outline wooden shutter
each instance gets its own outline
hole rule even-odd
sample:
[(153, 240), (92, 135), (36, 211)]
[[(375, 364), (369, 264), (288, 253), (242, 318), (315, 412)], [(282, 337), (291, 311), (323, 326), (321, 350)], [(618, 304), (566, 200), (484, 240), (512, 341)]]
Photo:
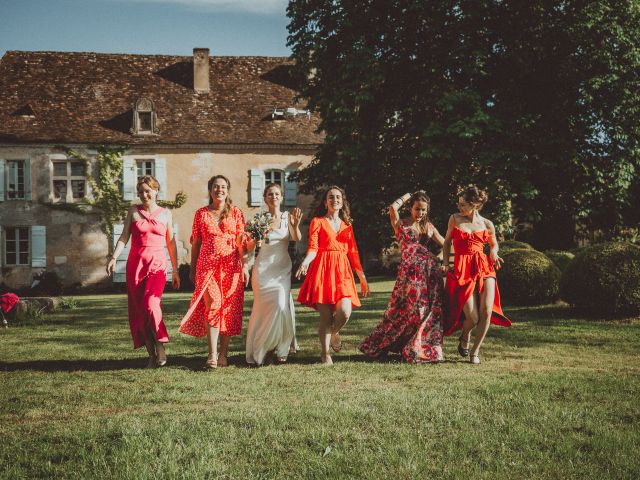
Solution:
[(4, 201), (5, 199), (5, 161), (2, 159), (0, 159), (0, 201)]
[(160, 190), (158, 198), (163, 200), (167, 198), (167, 190), (168, 186), (167, 184), (166, 163), (165, 159), (158, 159), (154, 160), (154, 164), (155, 176), (160, 184)]
[(46, 226), (31, 226), (31, 267), (43, 268), (46, 267)]
[(250, 169), (250, 193), (249, 206), (260, 206), (263, 201), (263, 191), (265, 183), (265, 179), (263, 170), (258, 169)]
[(136, 193), (135, 189), (137, 181), (137, 166), (135, 161), (133, 158), (125, 156), (123, 159), (123, 176), (122, 180), (123, 192), (123, 200), (133, 201), (136, 197)]
[[(116, 259), (116, 263), (113, 276), (113, 283), (126, 283), (126, 265), (128, 256), (130, 249), (130, 240), (126, 245), (119, 257)], [(114, 247), (123, 231), (125, 225), (121, 224), (115, 224), (114, 227), (113, 237)]]
[(297, 202), (297, 187), (296, 182), (290, 179), (290, 176), (296, 171), (292, 170), (285, 170), (284, 175), (285, 175), (284, 186), (284, 207), (295, 207)]
[(30, 159), (26, 159), (24, 162), (24, 184), (25, 200), (32, 201), (32, 196), (31, 173), (31, 168)]

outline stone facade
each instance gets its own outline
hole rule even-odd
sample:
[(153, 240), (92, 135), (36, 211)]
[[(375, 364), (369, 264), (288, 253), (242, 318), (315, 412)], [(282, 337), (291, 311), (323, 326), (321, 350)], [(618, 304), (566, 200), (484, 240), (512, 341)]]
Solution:
[[(271, 115), (276, 107), (300, 107), (285, 74), (290, 64), (288, 59), (252, 57), (211, 57), (209, 90), (193, 88), (196, 75), (191, 57), (80, 54), (52, 52), (8, 52), (0, 61), (0, 88), (10, 93), (0, 98), (0, 283), (12, 288), (28, 287), (39, 272), (55, 272), (64, 284), (84, 287), (109, 286), (111, 282), (104, 270), (109, 243), (94, 215), (77, 213), (63, 206), (92, 194), (85, 177), (92, 174), (97, 145), (125, 146), (123, 186), (123, 198), (136, 202), (135, 185), (138, 175), (152, 172), (161, 183), (161, 198), (171, 201), (180, 190), (187, 194), (187, 203), (174, 211), (180, 265), (190, 261), (189, 239), (194, 211), (208, 202), (206, 184), (211, 175), (222, 174), (231, 180), (231, 199), (248, 216), (261, 208), (261, 195), (265, 181), (278, 180), (286, 190), (285, 209), (298, 205), (309, 215), (310, 197), (299, 195), (288, 174), (309, 164), (321, 139), (318, 116), (307, 114), (279, 119)], [(87, 170), (66, 157), (64, 147), (71, 147), (90, 160)], [(204, 49), (196, 49), (199, 56), (209, 52)]]

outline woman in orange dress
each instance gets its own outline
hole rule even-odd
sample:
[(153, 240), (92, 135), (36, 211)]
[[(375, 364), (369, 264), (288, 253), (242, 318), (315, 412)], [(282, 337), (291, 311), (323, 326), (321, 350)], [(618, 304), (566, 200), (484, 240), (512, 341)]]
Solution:
[(297, 299), (302, 304), (318, 310), (320, 316), (319, 331), (322, 364), (333, 364), (329, 351), (330, 346), (337, 353), (341, 348), (339, 333), (342, 327), (347, 323), (353, 308), (361, 305), (356, 289), (352, 267), (358, 276), (361, 286), (361, 296), (366, 297), (369, 293), (369, 288), (361, 265), (355, 240), (349, 208), (344, 190), (333, 185), (325, 192), (310, 224), (309, 239), (307, 254), (296, 274), (297, 279), (306, 274)]
[[(229, 195), (230, 181), (222, 175), (215, 175), (208, 181), (210, 204), (196, 211), (190, 240), (192, 245), (190, 278), (195, 285), (195, 289), (188, 312), (182, 320), (179, 331), (192, 336), (208, 336), (208, 357), (205, 366), (210, 369), (227, 366), (228, 349), (231, 336), (235, 336), (241, 334), (244, 293), (244, 286), (248, 284), (249, 272), (244, 253), (246, 244), (244, 232), (245, 228), (244, 216), (241, 210), (233, 205)], [(219, 354), (217, 343), (221, 336)]]
[[(511, 322), (503, 313), (500, 303), (500, 296), (496, 278), (496, 271), (503, 261), (498, 255), (498, 244), (493, 223), (479, 214), (488, 197), (486, 193), (474, 186), (470, 186), (460, 193), (458, 205), (459, 213), (450, 216), (443, 247), (443, 258), (448, 259), (452, 242), (455, 256), (453, 268), (441, 267), (447, 272), (446, 289), (448, 300), (448, 312), (445, 324), (445, 335), (450, 335), (461, 327), (462, 331), (459, 341), (458, 350), (463, 357), (469, 356), (470, 364), (480, 364), (479, 351), (491, 323), (503, 326), (510, 326)], [(469, 352), (470, 331), (476, 328), (473, 346)], [(486, 243), (490, 244), (490, 254), (489, 259), (483, 250)]]

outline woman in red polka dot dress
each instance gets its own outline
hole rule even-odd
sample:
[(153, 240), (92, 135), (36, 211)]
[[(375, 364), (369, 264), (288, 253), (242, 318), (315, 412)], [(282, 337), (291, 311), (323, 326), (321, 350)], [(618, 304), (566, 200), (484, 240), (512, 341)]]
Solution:
[[(244, 253), (246, 245), (244, 216), (240, 209), (233, 206), (229, 196), (230, 184), (229, 180), (220, 174), (209, 179), (208, 186), (210, 198), (209, 205), (196, 210), (190, 242), (192, 246), (190, 279), (196, 285), (189, 310), (183, 319), (179, 331), (192, 336), (207, 336), (209, 355), (206, 364), (207, 368), (213, 368), (227, 366), (227, 357), (230, 338), (241, 333), (244, 295), (244, 286), (248, 284), (249, 272)], [(219, 354), (217, 346), (219, 336), (221, 336)]]

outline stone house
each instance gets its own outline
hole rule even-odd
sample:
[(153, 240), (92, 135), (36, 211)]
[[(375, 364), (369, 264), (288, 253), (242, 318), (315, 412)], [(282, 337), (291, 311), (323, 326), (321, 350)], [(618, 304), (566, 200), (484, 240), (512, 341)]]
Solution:
[[(262, 207), (262, 190), (266, 181), (280, 182), (285, 190), (285, 208), (298, 205), (307, 210), (311, 199), (298, 194), (296, 185), (288, 175), (309, 163), (323, 138), (318, 131), (319, 117), (310, 114), (295, 100), (296, 92), (290, 76), (291, 61), (283, 57), (209, 57), (209, 49), (194, 49), (192, 57), (173, 56), (9, 51), (0, 61), (0, 282), (14, 289), (29, 285), (38, 272), (55, 272), (64, 284), (88, 287), (124, 281), (123, 269), (126, 253), (121, 256), (117, 276), (110, 280), (103, 271), (109, 243), (95, 217), (63, 208), (93, 195), (86, 179), (92, 172), (99, 145), (125, 147), (122, 192), (124, 199), (136, 201), (136, 177), (150, 173), (161, 181), (160, 198), (172, 200), (180, 190), (188, 195), (186, 204), (174, 212), (180, 263), (189, 263), (189, 239), (194, 211), (208, 202), (207, 181), (214, 174), (223, 173), (231, 182), (231, 198), (248, 216)], [(66, 153), (70, 147), (89, 159), (88, 165), (69, 157)]]

